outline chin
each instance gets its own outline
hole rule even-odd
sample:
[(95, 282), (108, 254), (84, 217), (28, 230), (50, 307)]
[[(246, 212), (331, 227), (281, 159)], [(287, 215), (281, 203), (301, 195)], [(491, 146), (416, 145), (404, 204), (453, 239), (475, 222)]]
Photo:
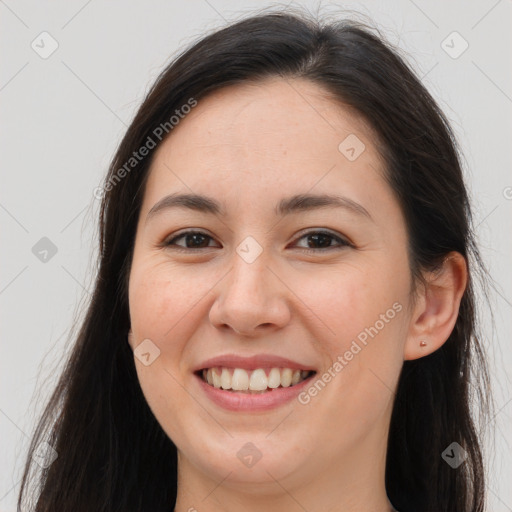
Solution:
[[(268, 432), (259, 435), (237, 436), (232, 438), (219, 440), (205, 445), (190, 447), (188, 453), (181, 456), (187, 457), (206, 474), (217, 482), (226, 479), (223, 485), (234, 486), (245, 492), (260, 490), (266, 485), (275, 490), (276, 480), (281, 481), (289, 478), (293, 475), (299, 473), (306, 465), (306, 461), (311, 458), (296, 446), (296, 444), (288, 446), (278, 437), (274, 440), (266, 439)], [(189, 456), (191, 450), (193, 455)]]

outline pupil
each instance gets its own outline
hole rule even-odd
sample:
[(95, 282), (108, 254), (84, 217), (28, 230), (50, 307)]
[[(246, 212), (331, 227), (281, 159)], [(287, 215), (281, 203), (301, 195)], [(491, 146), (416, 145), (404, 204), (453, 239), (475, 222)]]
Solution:
[[(330, 245), (329, 240), (330, 242), (330, 235), (322, 234), (314, 234), (309, 236), (309, 238), (315, 240), (314, 244), (318, 244), (322, 247), (329, 247)], [(322, 244), (322, 241), (327, 243)], [(311, 248), (311, 244), (307, 244), (310, 246)], [(320, 242), (317, 241), (320, 240)]]
[[(206, 238), (205, 235), (204, 235), (198, 233), (194, 234), (191, 234), (187, 235), (187, 242), (191, 240), (192, 239), (195, 241), (191, 244), (195, 247), (197, 247), (201, 245), (200, 240), (198, 243), (198, 239), (201, 240), (199, 239), (203, 238), (203, 242)], [(189, 244), (187, 243), (187, 247)]]

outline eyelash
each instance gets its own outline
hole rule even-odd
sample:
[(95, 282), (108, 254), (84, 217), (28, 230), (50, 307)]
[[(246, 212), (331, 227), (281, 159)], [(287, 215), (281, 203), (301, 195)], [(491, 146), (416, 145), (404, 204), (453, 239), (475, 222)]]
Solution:
[[(310, 254), (338, 249), (342, 249), (346, 247), (350, 247), (354, 248), (354, 245), (347, 240), (326, 231), (318, 230), (320, 231), (312, 231), (302, 234), (297, 240), (313, 235), (318, 235), (318, 234), (330, 237), (330, 238), (339, 242), (340, 246), (330, 246), (326, 248), (309, 249), (305, 248), (300, 249), (305, 253)], [(165, 247), (171, 248), (175, 241), (187, 236), (197, 234), (213, 239), (214, 238), (204, 232), (191, 230), (182, 233), (163, 243)], [(176, 246), (171, 249), (180, 252), (196, 251), (199, 249), (187, 248)], [(200, 249), (208, 249), (209, 247), (199, 248)]]

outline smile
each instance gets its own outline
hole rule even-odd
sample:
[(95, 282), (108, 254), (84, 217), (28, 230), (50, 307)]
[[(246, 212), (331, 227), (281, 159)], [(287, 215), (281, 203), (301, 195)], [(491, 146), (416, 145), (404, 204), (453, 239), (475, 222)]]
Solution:
[(233, 392), (251, 393), (266, 393), (278, 388), (283, 388), (292, 387), (300, 383), (315, 373), (315, 371), (286, 368), (259, 368), (251, 370), (240, 368), (213, 367), (203, 369), (199, 373), (204, 382), (212, 387)]

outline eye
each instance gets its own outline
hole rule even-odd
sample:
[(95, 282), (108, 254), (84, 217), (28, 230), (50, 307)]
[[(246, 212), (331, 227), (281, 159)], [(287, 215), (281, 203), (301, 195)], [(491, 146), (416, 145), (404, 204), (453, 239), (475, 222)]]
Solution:
[[(317, 253), (323, 251), (337, 249), (341, 249), (345, 247), (354, 247), (353, 244), (341, 237), (326, 231), (310, 231), (297, 239), (299, 241), (305, 239), (308, 246), (307, 248), (302, 248), (302, 251), (308, 253)], [(208, 242), (214, 238), (203, 232), (197, 231), (186, 231), (170, 239), (164, 243), (164, 246), (180, 251), (192, 251), (195, 249), (203, 249), (211, 247)], [(177, 243), (182, 238), (185, 242), (184, 246)], [(332, 241), (337, 242), (337, 245), (332, 245)]]
[[(184, 250), (184, 251), (197, 248), (208, 248), (208, 244), (205, 245), (205, 240), (209, 239), (213, 240), (214, 239), (205, 233), (197, 231), (186, 231), (171, 239), (165, 242), (166, 247), (177, 245), (182, 248), (176, 250)], [(181, 239), (185, 239), (185, 247), (179, 245), (174, 242)], [(188, 245), (190, 242), (190, 246)]]
[[(353, 244), (341, 237), (326, 231), (311, 231), (304, 234), (298, 239), (299, 241), (303, 239), (307, 240), (308, 248), (303, 249), (303, 252), (310, 253), (318, 253), (319, 251), (323, 251), (335, 249), (341, 249), (345, 247), (354, 247)], [(332, 240), (338, 243), (338, 245), (331, 245)], [(319, 244), (320, 248), (313, 248), (311, 247)]]

